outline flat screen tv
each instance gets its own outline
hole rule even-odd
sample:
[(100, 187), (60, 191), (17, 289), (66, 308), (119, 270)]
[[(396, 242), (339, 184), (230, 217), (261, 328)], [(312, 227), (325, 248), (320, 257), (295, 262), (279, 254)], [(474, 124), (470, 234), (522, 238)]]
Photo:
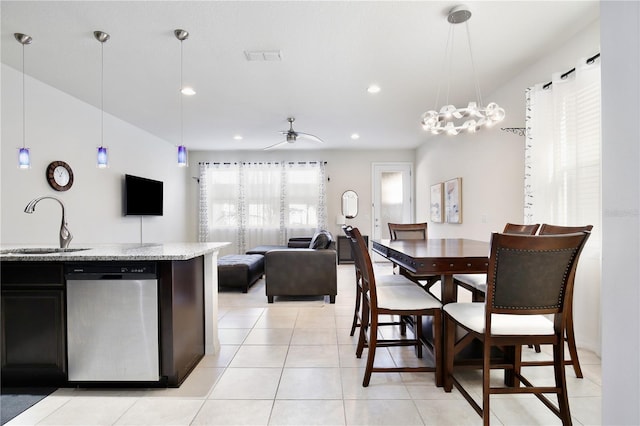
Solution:
[(125, 174), (125, 190), (124, 215), (144, 215), (163, 216), (163, 182), (146, 178)]

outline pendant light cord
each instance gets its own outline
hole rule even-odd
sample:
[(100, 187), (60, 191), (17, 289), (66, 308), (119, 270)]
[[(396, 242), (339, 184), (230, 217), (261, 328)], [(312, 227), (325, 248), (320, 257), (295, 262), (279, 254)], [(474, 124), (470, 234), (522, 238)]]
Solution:
[(26, 114), (25, 81), (25, 46), (26, 45), (22, 44), (22, 98), (23, 120), (23, 149), (26, 148)]
[(471, 62), (471, 66), (474, 79), (474, 86), (476, 93), (477, 107), (479, 108), (483, 107), (483, 103), (480, 88), (478, 77), (476, 71), (475, 63), (473, 55), (470, 33), (469, 29), (468, 20), (465, 23), (470, 58)]
[(104, 110), (103, 106), (104, 100), (104, 42), (101, 42), (101, 102), (100, 106), (101, 110), (101, 147), (103, 147), (104, 143)]
[(183, 96), (182, 92), (183, 88), (183, 40), (180, 40), (180, 88), (179, 92), (180, 100), (180, 145), (183, 146), (183, 123), (184, 119), (183, 106)]

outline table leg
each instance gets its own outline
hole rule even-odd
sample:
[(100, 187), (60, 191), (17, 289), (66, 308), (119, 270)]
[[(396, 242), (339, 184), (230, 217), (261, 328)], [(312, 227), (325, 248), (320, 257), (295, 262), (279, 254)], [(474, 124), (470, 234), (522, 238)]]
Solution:
[(440, 282), (441, 282), (441, 301), (443, 304), (455, 302), (457, 301), (456, 289), (454, 283), (452, 274), (442, 274)]

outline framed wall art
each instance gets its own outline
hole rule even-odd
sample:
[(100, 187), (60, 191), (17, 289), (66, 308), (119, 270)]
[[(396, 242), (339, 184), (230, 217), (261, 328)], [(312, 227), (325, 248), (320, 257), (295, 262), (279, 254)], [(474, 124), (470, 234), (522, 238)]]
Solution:
[(431, 222), (439, 223), (443, 221), (443, 190), (442, 192), (443, 183), (438, 183), (430, 186), (430, 218)]
[(455, 178), (444, 182), (444, 208), (445, 218), (447, 223), (462, 223), (461, 196), (462, 187), (461, 189), (462, 178)]

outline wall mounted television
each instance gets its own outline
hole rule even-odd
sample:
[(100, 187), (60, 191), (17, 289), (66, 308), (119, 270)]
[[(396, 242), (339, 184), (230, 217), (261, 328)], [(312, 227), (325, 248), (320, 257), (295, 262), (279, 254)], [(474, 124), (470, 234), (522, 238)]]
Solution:
[(124, 215), (140, 215), (163, 216), (163, 182), (142, 177), (125, 174), (125, 185), (124, 189), (125, 193), (124, 200)]

